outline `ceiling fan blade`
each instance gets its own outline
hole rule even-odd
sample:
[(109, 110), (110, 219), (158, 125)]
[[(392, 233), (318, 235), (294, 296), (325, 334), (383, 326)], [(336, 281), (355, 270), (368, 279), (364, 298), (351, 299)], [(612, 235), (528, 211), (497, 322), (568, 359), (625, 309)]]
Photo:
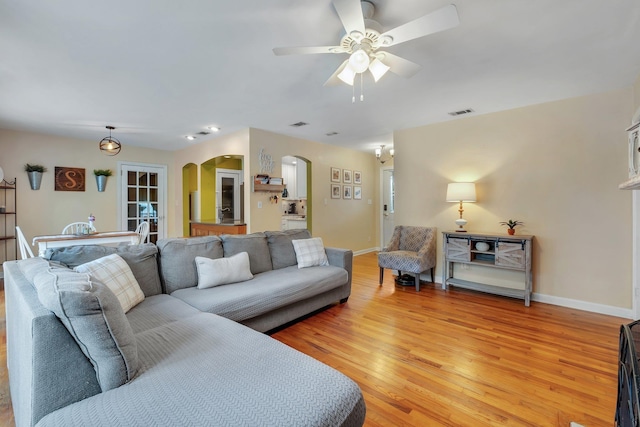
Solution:
[(420, 70), (421, 66), (413, 62), (387, 52), (379, 52), (376, 56), (381, 62), (390, 67), (390, 71), (402, 77), (409, 78), (416, 74)]
[(338, 75), (346, 66), (348, 62), (348, 58), (339, 66), (329, 79), (325, 82), (323, 86), (335, 86), (344, 83), (338, 77)]
[(353, 31), (357, 31), (364, 35), (365, 33), (365, 27), (361, 4), (360, 0), (333, 0), (334, 7), (345, 29), (347, 34), (349, 34)]
[(315, 47), (279, 47), (273, 49), (274, 54), (278, 56), (284, 55), (301, 54), (313, 54), (336, 53), (343, 53), (344, 49), (340, 46), (319, 46)]
[[(383, 46), (392, 46), (414, 39), (455, 27), (459, 24), (459, 18), (455, 5), (451, 4), (426, 15), (422, 17), (397, 27), (382, 34)], [(384, 42), (387, 37), (391, 38), (388, 42)]]

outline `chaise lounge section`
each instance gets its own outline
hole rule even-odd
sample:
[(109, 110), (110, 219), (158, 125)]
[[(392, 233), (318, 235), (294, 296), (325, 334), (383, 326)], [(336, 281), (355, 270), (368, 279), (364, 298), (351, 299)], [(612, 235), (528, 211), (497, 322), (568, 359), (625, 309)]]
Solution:
[[(16, 426), (111, 426), (115, 425), (204, 426), (227, 425), (358, 426), (364, 423), (365, 405), (359, 386), (343, 374), (259, 332), (272, 329), (328, 304), (348, 298), (351, 281), (351, 251), (326, 248), (331, 265), (302, 268), (292, 265), (288, 245), (306, 235), (282, 232), (253, 234), (224, 246), (225, 238), (167, 239), (156, 246), (151, 244), (113, 248), (94, 246), (76, 247), (51, 251), (47, 254), (48, 260), (38, 258), (4, 263), (7, 322), (7, 359)], [(83, 319), (54, 315), (58, 303), (78, 293), (98, 299), (106, 311), (97, 317), (124, 319), (120, 324), (125, 339), (130, 333), (137, 352), (117, 375), (130, 375), (121, 386), (105, 387), (105, 369), (97, 353), (86, 354), (85, 342), (76, 340), (82, 330), (76, 322)], [(258, 253), (252, 245), (263, 247), (262, 238), (267, 241), (271, 268), (254, 274), (252, 280), (198, 290), (198, 271), (194, 264), (195, 257), (211, 255), (232, 256), (242, 248)], [(69, 268), (116, 253), (126, 262), (144, 294), (144, 300), (124, 314), (115, 296), (89, 280), (88, 285), (72, 288), (69, 282), (76, 282), (86, 276)], [(260, 304), (267, 289), (282, 291), (282, 283), (295, 283), (295, 299), (282, 294), (283, 304)], [(301, 284), (303, 272), (311, 283), (319, 284), (315, 297)], [(249, 311), (228, 309), (242, 302), (258, 304)], [(48, 300), (43, 294), (52, 288), (51, 282), (60, 292)], [(246, 298), (251, 282), (260, 298)], [(251, 269), (255, 271), (255, 258), (250, 255)], [(209, 311), (221, 311), (233, 320)], [(210, 296), (197, 299), (198, 291)], [(173, 289), (179, 277), (185, 281)], [(224, 304), (213, 303), (216, 299), (227, 300)], [(115, 342), (127, 342), (116, 335)], [(278, 243), (286, 249), (279, 252)], [(67, 306), (67, 314), (74, 311)]]

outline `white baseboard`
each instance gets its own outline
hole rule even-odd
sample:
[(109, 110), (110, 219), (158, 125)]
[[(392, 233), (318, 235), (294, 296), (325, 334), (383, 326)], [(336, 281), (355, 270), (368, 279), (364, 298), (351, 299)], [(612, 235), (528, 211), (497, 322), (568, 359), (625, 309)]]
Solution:
[[(619, 307), (566, 298), (536, 293), (532, 293), (531, 300), (533, 301), (570, 308), (623, 318), (633, 319), (633, 310)], [(380, 248), (371, 248), (354, 252), (354, 256), (361, 255), (380, 250)], [(442, 283), (442, 276), (437, 276), (435, 279), (435, 283), (441, 285)], [(424, 280), (430, 279), (430, 275), (426, 274)]]
[(633, 313), (632, 309), (628, 309), (612, 306), (584, 301), (535, 293), (532, 293), (532, 300), (534, 301), (576, 309), (586, 311), (613, 316), (631, 319), (633, 318)]
[(380, 251), (380, 248), (378, 247), (372, 247), (374, 248), (369, 248), (356, 251), (354, 251), (354, 256), (363, 255), (368, 253)]

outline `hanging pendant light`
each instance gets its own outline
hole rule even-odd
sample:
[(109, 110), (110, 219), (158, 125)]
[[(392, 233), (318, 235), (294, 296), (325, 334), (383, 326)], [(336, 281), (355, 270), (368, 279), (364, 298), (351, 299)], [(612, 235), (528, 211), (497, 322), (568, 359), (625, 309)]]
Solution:
[(115, 138), (111, 136), (111, 131), (117, 129), (112, 126), (106, 126), (107, 129), (109, 129), (109, 136), (102, 139), (99, 143), (99, 148), (102, 153), (106, 155), (113, 156), (117, 155), (121, 150), (121, 145), (120, 141)]

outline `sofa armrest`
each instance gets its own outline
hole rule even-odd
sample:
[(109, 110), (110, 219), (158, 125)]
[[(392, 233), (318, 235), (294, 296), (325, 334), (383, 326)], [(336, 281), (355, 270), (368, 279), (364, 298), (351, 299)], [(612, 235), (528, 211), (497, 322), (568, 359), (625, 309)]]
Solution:
[(62, 323), (53, 313), (42, 306), (39, 300), (35, 289), (21, 272), (16, 261), (8, 261), (3, 264), (5, 275), (5, 295), (7, 346), (7, 362), (11, 395), (16, 425), (23, 426), (35, 425), (42, 417), (55, 410), (101, 392), (93, 367)]
[(349, 290), (351, 287), (352, 278), (353, 262), (353, 250), (348, 249), (325, 247), (325, 251), (330, 265), (339, 267), (343, 268), (347, 271), (348, 275), (348, 284)]

